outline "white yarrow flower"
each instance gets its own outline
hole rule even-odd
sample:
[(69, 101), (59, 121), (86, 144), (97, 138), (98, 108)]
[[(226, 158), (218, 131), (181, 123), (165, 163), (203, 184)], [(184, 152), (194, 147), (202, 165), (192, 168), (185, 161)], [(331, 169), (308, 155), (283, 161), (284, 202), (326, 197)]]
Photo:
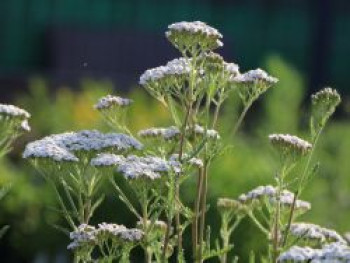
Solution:
[(12, 117), (18, 117), (22, 119), (26, 119), (30, 118), (31, 115), (26, 111), (16, 106), (12, 105), (4, 104), (0, 104), (0, 116), (3, 115), (3, 116)]
[(323, 243), (326, 242), (337, 242), (341, 243), (346, 244), (346, 242), (336, 231), (322, 227), (318, 225), (307, 223), (293, 223), (290, 227), (290, 233), (294, 236), (304, 239), (317, 240)]
[(350, 248), (343, 244), (335, 242), (336, 243), (326, 244), (323, 248), (319, 249), (315, 249), (308, 247), (304, 247), (294, 246), (289, 249), (281, 254), (278, 259), (278, 262), (300, 262), (323, 263), (337, 263), (350, 262)]
[(171, 162), (159, 157), (153, 156), (148, 156), (142, 157), (131, 155), (126, 158), (124, 162), (121, 163), (117, 169), (118, 172), (122, 173), (125, 178), (130, 179), (135, 179), (142, 178), (154, 180), (160, 178), (165, 174), (172, 171), (177, 172), (178, 170), (179, 163)]
[(195, 44), (200, 45), (203, 49), (208, 50), (214, 49), (223, 46), (221, 39), (222, 37), (221, 33), (216, 29), (200, 21), (188, 22), (184, 21), (180, 22), (174, 23), (168, 26), (168, 31), (166, 32), (166, 36), (173, 45), (181, 50), (183, 46), (186, 47), (194, 46)]
[(78, 162), (79, 160), (76, 156), (64, 147), (61, 146), (57, 144), (56, 143), (53, 139), (49, 138), (44, 138), (44, 139), (32, 142), (26, 145), (25, 149), (23, 153), (23, 158), (27, 159), (30, 158), (48, 158), (58, 162)]
[(230, 63), (224, 62), (224, 67), (225, 71), (229, 73), (231, 77), (234, 77), (239, 75), (240, 74), (239, 70), (239, 66), (238, 65), (234, 63)]
[(136, 242), (140, 241), (143, 237), (144, 233), (140, 230), (135, 228), (131, 228), (131, 229), (127, 228), (123, 225), (120, 225), (111, 223), (107, 223), (103, 222), (105, 223), (98, 224), (98, 228), (96, 230), (98, 238), (104, 240), (109, 239), (118, 239), (123, 242)]
[(286, 150), (301, 154), (302, 155), (307, 154), (312, 148), (312, 144), (296, 136), (291, 135), (287, 134), (272, 134), (268, 136), (272, 144), (277, 147), (281, 150), (285, 151)]
[(98, 102), (94, 106), (94, 108), (98, 110), (102, 110), (109, 109), (113, 107), (125, 107), (130, 105), (133, 101), (129, 99), (116, 96), (108, 95), (107, 96), (100, 98)]
[[(276, 202), (277, 189), (270, 185), (266, 185), (268, 186), (259, 186), (257, 187), (245, 194), (240, 195), (238, 199), (240, 201), (243, 203), (247, 203), (255, 201), (258, 201), (266, 197), (268, 201), (272, 203)], [(291, 206), (293, 203), (294, 198), (294, 194), (291, 192), (287, 190), (283, 190), (281, 193), (280, 200), (281, 204), (287, 206)], [(296, 200), (295, 205), (295, 209), (306, 210), (310, 210), (312, 205), (308, 202), (301, 200)]]
[(180, 22), (174, 23), (168, 26), (169, 31), (166, 34), (168, 35), (175, 31), (182, 32), (187, 32), (193, 34), (200, 33), (204, 34), (208, 36), (213, 36), (217, 38), (222, 38), (222, 34), (218, 32), (218, 30), (212, 27), (207, 25), (206, 23), (199, 21), (190, 22), (182, 21), (184, 22)]
[[(202, 135), (204, 135), (206, 132), (206, 136), (211, 139), (220, 139), (220, 135), (219, 134), (216, 130), (213, 129), (209, 129), (205, 130), (205, 128), (201, 126), (197, 125), (195, 125), (193, 130), (195, 134)], [(189, 129), (188, 127), (187, 129)]]
[(161, 66), (154, 68), (146, 70), (141, 76), (139, 82), (140, 85), (144, 86), (153, 82), (155, 82), (163, 79), (168, 77), (188, 75), (191, 71), (191, 67), (190, 60), (185, 58), (178, 58), (168, 62), (165, 66)]
[(111, 133), (107, 133), (105, 134), (95, 130), (85, 130), (78, 132), (70, 132), (48, 136), (36, 141), (32, 142), (27, 145), (23, 154), (23, 158), (50, 158), (56, 161), (78, 161), (78, 158), (73, 154), (77, 152), (98, 151), (108, 149), (122, 152), (133, 149), (142, 149), (143, 145), (135, 139), (125, 134)]
[(278, 79), (274, 77), (270, 76), (263, 70), (259, 68), (255, 70), (251, 70), (243, 74), (238, 75), (232, 80), (238, 83), (247, 83), (264, 82), (270, 84), (274, 84), (278, 82)]
[(180, 134), (180, 130), (176, 127), (174, 126), (170, 126), (172, 127), (163, 128), (159, 127), (155, 127), (142, 130), (139, 131), (138, 134), (140, 137), (147, 138), (152, 138), (159, 137), (164, 139), (165, 140), (170, 140), (176, 138), (178, 138)]
[[(204, 166), (203, 161), (199, 158), (193, 157), (189, 159), (187, 158), (190, 157), (186, 153), (182, 155), (182, 160), (186, 160), (188, 164), (199, 167), (200, 168)], [(176, 162), (180, 161), (179, 160), (179, 154), (172, 154), (169, 159), (169, 161)]]
[(119, 155), (108, 153), (99, 153), (95, 158), (91, 159), (90, 164), (93, 166), (102, 167), (107, 166), (115, 166), (121, 164), (124, 160), (125, 162), (125, 157), (121, 155)]
[(94, 246), (94, 243), (95, 245), (97, 241), (96, 234), (96, 228), (92, 226), (85, 224), (81, 224), (77, 229), (77, 230), (70, 232), (70, 239), (73, 241), (66, 247), (70, 250), (78, 249), (85, 246)]

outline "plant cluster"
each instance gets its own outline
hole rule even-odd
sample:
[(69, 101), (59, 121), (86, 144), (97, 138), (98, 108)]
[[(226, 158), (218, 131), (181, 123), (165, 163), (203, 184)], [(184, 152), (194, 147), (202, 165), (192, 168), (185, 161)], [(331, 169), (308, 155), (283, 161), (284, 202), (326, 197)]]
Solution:
[[(30, 127), (28, 121), (30, 114), (26, 111), (20, 108), (13, 105), (4, 104), (0, 104), (0, 159), (6, 155), (11, 149), (11, 145), (17, 137), (21, 135), (22, 133), (30, 131)], [(6, 195), (10, 187), (11, 186), (0, 186), (0, 200)], [(9, 227), (10, 226), (5, 226), (0, 229), (0, 238), (3, 236)]]
[[(165, 36), (182, 56), (163, 65), (146, 71), (140, 76), (140, 86), (167, 108), (173, 122), (169, 127), (146, 127), (134, 135), (128, 127), (127, 111), (133, 104), (132, 100), (110, 95), (101, 98), (94, 107), (113, 130), (107, 134), (96, 130), (87, 130), (50, 135), (27, 145), (22, 157), (30, 160), (56, 192), (63, 216), (68, 222), (71, 242), (67, 247), (74, 252), (75, 262), (130, 262), (130, 252), (137, 246), (143, 248), (145, 262), (167, 262), (173, 257), (178, 262), (200, 262), (216, 257), (223, 263), (228, 262), (228, 252), (234, 248), (230, 238), (243, 218), (249, 218), (266, 237), (267, 251), (257, 262), (329, 262), (333, 260), (349, 262), (349, 250), (344, 239), (335, 231), (311, 224), (296, 222), (297, 218), (311, 209), (311, 204), (299, 199), (306, 185), (316, 171), (317, 166), (313, 165), (312, 158), (318, 139), (328, 120), (340, 102), (340, 97), (335, 90), (327, 88), (313, 95), (310, 125), (310, 142), (289, 134), (271, 134), (268, 139), (279, 155), (279, 168), (275, 173), (273, 185), (260, 186), (235, 199), (219, 198), (217, 205), (221, 218), (221, 228), (216, 244), (212, 246), (210, 228), (206, 222), (208, 181), (211, 163), (228, 147), (223, 145), (218, 131), (220, 112), (225, 101), (233, 95), (240, 99), (242, 112), (236, 121), (232, 121), (232, 135), (236, 133), (251, 105), (263, 94), (275, 85), (279, 80), (260, 69), (240, 73), (238, 65), (226, 62), (214, 50), (222, 46), (222, 35), (215, 29), (199, 21), (175, 23), (169, 26)], [(95, 226), (91, 225), (91, 219), (104, 197), (99, 188), (104, 181), (109, 182), (120, 199), (135, 217), (135, 222), (132, 228), (112, 223), (103, 222)], [(181, 187), (194, 176), (197, 182), (193, 197), (193, 204), (184, 204), (181, 199)], [(192, 256), (187, 259), (183, 246), (183, 235), (188, 228), (191, 232)], [(255, 254), (251, 253), (251, 262), (255, 262)]]

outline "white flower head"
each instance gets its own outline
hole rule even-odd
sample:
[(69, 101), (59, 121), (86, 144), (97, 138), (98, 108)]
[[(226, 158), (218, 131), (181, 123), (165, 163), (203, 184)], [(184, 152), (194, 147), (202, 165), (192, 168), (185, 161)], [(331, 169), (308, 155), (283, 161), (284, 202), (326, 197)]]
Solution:
[(216, 130), (212, 129), (207, 129), (207, 130), (203, 127), (199, 125), (196, 124), (193, 128), (193, 130), (190, 130), (190, 127), (187, 127), (187, 130), (193, 131), (196, 135), (200, 135), (208, 137), (210, 139), (220, 139), (220, 135), (219, 134)]
[(312, 150), (312, 145), (308, 142), (296, 136), (291, 135), (287, 134), (270, 134), (269, 137), (270, 141), (274, 147), (278, 150), (283, 154), (290, 154), (305, 155), (310, 152), (311, 148)]
[[(0, 104), (0, 122), (6, 122), (2, 129), (6, 129), (8, 135), (14, 135), (13, 138), (17, 137), (20, 133), (25, 132), (29, 132), (31, 129), (29, 125), (28, 120), (30, 118), (30, 114), (26, 111), (16, 106), (12, 105), (4, 104)], [(6, 138), (2, 138), (2, 139), (6, 139)]]
[(170, 172), (177, 172), (180, 164), (177, 162), (171, 162), (159, 157), (153, 156), (148, 156), (142, 157), (131, 155), (126, 158), (124, 162), (121, 163), (117, 169), (118, 172), (122, 173), (123, 176), (128, 179), (138, 179), (140, 178), (153, 180), (161, 178), (164, 175)]
[(320, 249), (315, 249), (308, 247), (304, 247), (294, 246), (289, 249), (281, 254), (278, 259), (278, 262), (300, 262), (323, 263), (333, 263), (350, 262), (350, 248), (347, 246), (341, 243), (334, 242), (326, 245)]
[(138, 135), (143, 138), (161, 138), (167, 141), (169, 140), (173, 140), (174, 139), (179, 138), (180, 132), (180, 131), (177, 127), (173, 126), (165, 128), (157, 127), (155, 127), (146, 129), (138, 131)]
[(152, 84), (163, 80), (167, 80), (170, 78), (177, 77), (186, 76), (190, 73), (191, 69), (191, 67), (190, 60), (185, 58), (177, 58), (168, 62), (165, 66), (161, 66), (154, 68), (146, 70), (141, 76), (139, 82), (139, 84), (143, 86)]
[(83, 152), (94, 152), (104, 150), (111, 150), (117, 152), (123, 152), (131, 150), (137, 150), (142, 149), (143, 145), (135, 139), (125, 134), (113, 133), (104, 133), (94, 130), (85, 130), (78, 132), (70, 132), (52, 135), (36, 141), (32, 142), (27, 145), (23, 154), (23, 158), (49, 158), (58, 161), (79, 161), (75, 154)]
[(97, 235), (100, 240), (101, 241), (105, 241), (109, 239), (113, 240), (117, 240), (123, 242), (132, 242), (132, 243), (140, 241), (143, 238), (144, 234), (141, 230), (134, 228), (130, 228), (132, 229), (127, 228), (123, 225), (120, 225), (111, 223), (107, 223), (103, 222), (105, 223), (98, 224), (98, 228), (96, 229)]
[(96, 228), (92, 226), (86, 224), (82, 224), (74, 231), (70, 232), (70, 238), (72, 241), (68, 246), (67, 248), (71, 250), (79, 249), (85, 247), (93, 247), (97, 242), (96, 232)]
[(107, 96), (100, 98), (96, 105), (93, 107), (98, 110), (107, 110), (116, 107), (125, 107), (130, 105), (133, 101), (129, 99), (116, 96), (108, 95)]
[(224, 67), (225, 71), (229, 73), (230, 77), (234, 77), (239, 75), (240, 74), (239, 70), (239, 66), (237, 64), (233, 63), (229, 63), (225, 62), (224, 65)]
[(91, 159), (90, 163), (92, 166), (101, 167), (105, 167), (116, 166), (122, 163), (125, 159), (125, 157), (121, 155), (118, 155), (110, 153), (99, 153), (95, 158)]
[(56, 143), (65, 147), (69, 150), (74, 152), (81, 151), (98, 151), (110, 148), (117, 151), (124, 151), (134, 149), (140, 150), (143, 147), (142, 144), (135, 139), (125, 134), (119, 133), (102, 133), (96, 130), (85, 130), (77, 132), (71, 132), (53, 135), (50, 136)]
[(4, 104), (0, 104), (0, 116), (3, 116), (11, 118), (19, 118), (23, 120), (25, 119), (29, 119), (30, 118), (30, 114), (26, 111), (16, 106), (12, 105)]
[[(276, 196), (278, 192), (276, 188), (270, 185), (266, 185), (268, 186), (259, 186), (257, 187), (245, 194), (240, 195), (238, 199), (241, 202), (246, 204), (253, 203), (256, 201), (260, 201), (265, 199), (271, 203), (275, 203), (276, 201)], [(287, 190), (283, 190), (281, 193), (280, 197), (280, 201), (281, 205), (288, 207), (292, 207), (294, 199), (294, 194), (291, 192)], [(294, 206), (295, 209), (301, 212), (307, 211), (311, 209), (311, 204), (308, 202), (301, 200), (296, 200)]]
[(305, 247), (293, 246), (288, 250), (280, 255), (278, 259), (278, 262), (309, 262), (313, 259), (318, 258), (322, 255), (322, 252), (318, 249), (314, 249), (309, 247)]
[(337, 91), (328, 87), (316, 93), (311, 96), (312, 100), (312, 105), (311, 124), (312, 132), (314, 133), (325, 125), (326, 122), (335, 111), (337, 106), (341, 103), (341, 98)]
[[(184, 153), (182, 156), (182, 162), (188, 163), (189, 165), (194, 166), (200, 168), (202, 168), (204, 164), (203, 165), (203, 161), (199, 158), (193, 157), (189, 159), (189, 158), (188, 154)], [(174, 163), (179, 162), (179, 154), (172, 154), (169, 159), (169, 161), (174, 162)]]
[(318, 225), (307, 223), (293, 223), (290, 227), (290, 233), (294, 236), (302, 239), (317, 240), (317, 241), (322, 243), (337, 242), (341, 243), (346, 244), (346, 242), (336, 231), (322, 227)]
[(26, 145), (25, 149), (23, 153), (23, 158), (28, 159), (44, 158), (48, 158), (58, 162), (78, 162), (79, 160), (74, 154), (61, 145), (57, 144), (52, 138), (47, 137), (47, 138), (32, 142)]
[(312, 103), (315, 104), (322, 103), (333, 104), (334, 107), (338, 105), (340, 103), (341, 99), (341, 98), (337, 90), (333, 89), (329, 87), (327, 87), (319, 91), (311, 96), (312, 100)]
[(252, 70), (249, 71), (243, 74), (238, 75), (232, 80), (238, 83), (255, 83), (260, 82), (268, 84), (274, 84), (278, 82), (278, 79), (274, 77), (270, 76), (263, 70), (259, 68), (258, 69)]
[(216, 29), (200, 21), (188, 22), (184, 21), (182, 22), (174, 23), (168, 26), (168, 31), (166, 32), (166, 36), (173, 45), (180, 50), (187, 49), (190, 47), (195, 47), (200, 46), (203, 51), (208, 50), (212, 50), (224, 45), (221, 41), (223, 35)]

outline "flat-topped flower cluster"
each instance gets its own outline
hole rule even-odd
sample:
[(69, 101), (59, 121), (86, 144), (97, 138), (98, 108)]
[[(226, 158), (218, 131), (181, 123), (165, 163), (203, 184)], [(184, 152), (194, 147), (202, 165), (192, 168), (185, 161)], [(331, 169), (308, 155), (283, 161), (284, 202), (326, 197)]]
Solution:
[(142, 231), (136, 228), (127, 229), (124, 225), (120, 225), (111, 223), (100, 223), (97, 228), (86, 224), (82, 224), (74, 231), (70, 232), (70, 238), (72, 241), (67, 248), (73, 250), (80, 249), (86, 247), (93, 247), (98, 244), (102, 244), (111, 240), (114, 242), (118, 242), (121, 244), (124, 242), (128, 242), (135, 243), (141, 241), (144, 235)]
[(304, 247), (294, 246), (290, 249), (279, 256), (278, 262), (300, 262), (323, 263), (345, 263), (350, 261), (350, 248), (344, 244), (338, 243), (334, 243), (323, 246), (321, 249), (316, 249), (308, 247)]
[(278, 194), (278, 189), (270, 185), (265, 186), (259, 186), (245, 194), (240, 195), (238, 198), (239, 201), (245, 204), (257, 202), (269, 201), (272, 204), (276, 202), (276, 198), (279, 198), (282, 205), (289, 207), (293, 205), (295, 209), (298, 209), (307, 211), (311, 209), (311, 205), (309, 202), (297, 199), (298, 200), (294, 200), (295, 195), (291, 192), (285, 189)]
[(305, 239), (313, 241), (316, 241), (320, 243), (327, 243), (336, 242), (341, 243), (346, 245), (347, 243), (344, 238), (335, 231), (330, 229), (325, 228), (318, 225), (307, 223), (293, 223), (290, 227), (290, 233), (294, 236), (301, 239)]
[(0, 104), (0, 116), (3, 117), (8, 117), (8, 118), (12, 117), (16, 117), (22, 119), (28, 119), (30, 118), (30, 114), (26, 111), (16, 106), (7, 104)]
[(102, 110), (109, 109), (115, 107), (125, 107), (130, 105), (133, 101), (129, 99), (120, 97), (118, 96), (108, 95), (104, 97), (103, 97), (96, 103), (94, 107), (98, 110)]
[(1, 136), (0, 144), (0, 157), (10, 151), (11, 145), (14, 140), (24, 132), (29, 132), (31, 129), (28, 122), (31, 116), (27, 111), (16, 106), (7, 104), (0, 104), (0, 138)]
[(84, 130), (77, 132), (69, 132), (60, 134), (56, 134), (45, 137), (42, 139), (32, 142), (27, 145), (23, 154), (23, 158), (50, 158), (56, 161), (69, 161), (76, 162), (80, 159), (75, 155), (81, 152), (95, 152), (109, 149), (116, 152), (126, 152), (130, 150), (142, 150), (143, 145), (135, 139), (125, 134), (113, 133), (102, 133), (96, 130)]
[(291, 154), (291, 153), (295, 153), (299, 155), (304, 155), (308, 153), (312, 149), (312, 145), (308, 142), (304, 140), (299, 138), (299, 137), (287, 134), (273, 134), (268, 136), (272, 144), (280, 150), (285, 151)]

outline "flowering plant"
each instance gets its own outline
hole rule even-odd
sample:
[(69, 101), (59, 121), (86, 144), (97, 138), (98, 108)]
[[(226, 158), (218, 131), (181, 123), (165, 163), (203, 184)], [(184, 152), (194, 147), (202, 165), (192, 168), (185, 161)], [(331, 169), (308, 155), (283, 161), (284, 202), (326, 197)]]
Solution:
[[(145, 262), (167, 262), (173, 257), (178, 262), (201, 262), (216, 257), (223, 263), (228, 262), (228, 252), (234, 248), (230, 241), (234, 231), (244, 217), (249, 218), (266, 237), (267, 252), (259, 258), (259, 262), (280, 262), (336, 260), (349, 259), (348, 249), (343, 238), (333, 230), (310, 224), (294, 222), (296, 218), (311, 209), (311, 203), (298, 199), (317, 167), (312, 165), (312, 156), (319, 137), (327, 121), (341, 100), (336, 90), (327, 88), (312, 96), (312, 110), (310, 124), (310, 142), (289, 134), (271, 134), (269, 138), (279, 157), (279, 168), (275, 176), (274, 185), (260, 186), (234, 200), (220, 197), (217, 204), (221, 217), (221, 227), (217, 242), (213, 248), (210, 238), (210, 228), (206, 223), (208, 179), (210, 165), (225, 149), (218, 131), (220, 112), (225, 101), (232, 95), (240, 99), (242, 112), (232, 127), (232, 135), (236, 133), (251, 105), (263, 94), (275, 85), (279, 80), (260, 69), (240, 73), (238, 65), (227, 62), (213, 50), (222, 46), (222, 35), (215, 29), (199, 21), (175, 23), (169, 26), (165, 36), (182, 56), (163, 65), (146, 71), (140, 76), (140, 85), (152, 96), (164, 105), (171, 115), (173, 123), (168, 127), (146, 127), (135, 135), (128, 129), (127, 112), (133, 101), (128, 99), (110, 95), (101, 98), (95, 106), (112, 130), (109, 134), (94, 130), (54, 134), (28, 144), (23, 154), (24, 158), (29, 159), (51, 185), (57, 194), (62, 214), (68, 222), (71, 241), (67, 248), (74, 252), (75, 262), (114, 262), (129, 262), (130, 253), (137, 245), (143, 249)], [(96, 226), (91, 225), (91, 219), (104, 197), (99, 188), (103, 181), (108, 181), (120, 199), (135, 217), (135, 223), (132, 229), (113, 223), (101, 223)], [(181, 188), (188, 179), (196, 176), (197, 182), (192, 208), (181, 201)], [(191, 228), (192, 258), (187, 260), (183, 246), (183, 235), (187, 228)], [(255, 256), (252, 252), (251, 262), (255, 262)], [(120, 177), (125, 183), (119, 185)]]
[[(0, 158), (4, 157), (11, 149), (11, 145), (15, 139), (23, 133), (30, 131), (30, 127), (28, 123), (28, 119), (30, 118), (30, 114), (26, 111), (20, 108), (13, 105), (4, 104), (0, 104)], [(0, 199), (2, 199), (7, 193), (10, 187), (8, 186), (0, 186)], [(0, 229), (0, 238), (3, 236), (9, 227), (10, 226), (5, 226)]]

